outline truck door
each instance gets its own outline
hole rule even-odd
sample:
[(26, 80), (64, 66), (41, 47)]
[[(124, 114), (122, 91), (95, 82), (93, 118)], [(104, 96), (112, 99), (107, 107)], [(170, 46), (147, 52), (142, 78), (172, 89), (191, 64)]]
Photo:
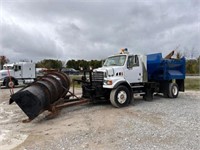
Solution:
[(142, 66), (140, 64), (139, 60), (138, 55), (130, 55), (132, 56), (128, 56), (127, 65), (126, 69), (125, 70), (125, 79), (130, 83), (135, 83), (142, 82)]
[(22, 78), (22, 69), (20, 65), (14, 65), (14, 77), (17, 78)]

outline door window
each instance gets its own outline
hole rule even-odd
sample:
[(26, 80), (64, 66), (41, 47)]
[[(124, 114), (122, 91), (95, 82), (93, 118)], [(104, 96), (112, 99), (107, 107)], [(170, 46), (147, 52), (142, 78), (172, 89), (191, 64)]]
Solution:
[(21, 70), (21, 66), (16, 66), (18, 65), (14, 66), (14, 71), (20, 71)]
[(139, 60), (137, 55), (133, 55), (128, 57), (127, 68), (130, 69), (136, 66), (139, 66)]

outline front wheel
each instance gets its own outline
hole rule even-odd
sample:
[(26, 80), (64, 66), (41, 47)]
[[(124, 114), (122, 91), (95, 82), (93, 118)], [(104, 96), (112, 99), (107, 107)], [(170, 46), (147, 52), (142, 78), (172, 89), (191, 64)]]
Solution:
[(111, 103), (114, 107), (122, 107), (127, 106), (130, 102), (131, 98), (131, 94), (127, 87), (123, 86), (119, 86), (118, 88), (112, 90), (110, 95), (110, 99)]
[(8, 80), (6, 84), (6, 87), (8, 88), (12, 88), (16, 85), (15, 84), (13, 80)]
[(17, 80), (11, 77), (12, 78), (8, 78), (8, 77), (4, 79), (4, 84), (2, 85), (4, 85), (8, 88), (12, 88), (16, 86), (14, 85), (18, 85), (18, 84)]

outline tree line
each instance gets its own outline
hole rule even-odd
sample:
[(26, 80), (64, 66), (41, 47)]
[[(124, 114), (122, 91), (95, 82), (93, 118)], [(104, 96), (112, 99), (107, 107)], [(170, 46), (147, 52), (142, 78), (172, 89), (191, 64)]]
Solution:
[[(73, 60), (75, 59), (69, 60), (63, 67), (63, 64), (61, 60), (48, 59), (44, 59), (44, 60), (37, 62), (36, 65), (37, 68), (42, 68), (53, 69), (60, 70), (64, 67), (67, 68), (73, 68), (77, 70), (78, 70), (82, 69), (87, 70), (91, 68), (97, 68), (102, 66), (102, 60), (92, 60), (88, 61), (84, 60)], [(186, 74), (191, 74), (189, 75), (196, 74), (200, 74), (200, 55), (198, 58), (194, 59), (187, 59), (186, 62)], [(0, 56), (0, 69), (2, 69), (2, 67), (4, 64), (9, 62), (9, 59), (5, 56)]]
[(62, 61), (60, 60), (46, 59), (43, 60), (36, 63), (36, 68), (42, 68), (53, 69), (60, 70), (62, 67)]
[(82, 70), (87, 70), (91, 68), (96, 68), (101, 67), (102, 63), (102, 61), (96, 60), (87, 61), (85, 60), (74, 60), (74, 59), (67, 61), (67, 63), (63, 66), (62, 61), (58, 60), (48, 59), (46, 59), (41, 61), (37, 63), (36, 62), (36, 67), (39, 68), (55, 69), (59, 70), (63, 68), (63, 67), (65, 68), (73, 68), (77, 70), (84, 69)]
[(186, 60), (186, 74), (193, 75), (193, 74), (198, 75), (196, 74), (200, 75), (200, 56), (196, 59), (190, 59)]
[(102, 61), (100, 60), (93, 60), (89, 61), (83, 60), (69, 60), (66, 65), (66, 68), (73, 68), (77, 70), (84, 69), (82, 70), (87, 70), (91, 68), (97, 68), (102, 66)]

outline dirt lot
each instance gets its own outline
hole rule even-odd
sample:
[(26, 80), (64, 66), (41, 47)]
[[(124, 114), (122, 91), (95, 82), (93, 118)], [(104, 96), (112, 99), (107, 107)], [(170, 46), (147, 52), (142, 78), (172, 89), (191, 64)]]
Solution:
[[(56, 118), (49, 120), (44, 117), (49, 113), (45, 112), (30, 123), (22, 123), (21, 121), (27, 118), (26, 116), (16, 104), (8, 105), (10, 91), (7, 89), (0, 89), (0, 149), (4, 150), (9, 149), (23, 150), (58, 149), (68, 149), (72, 150), (81, 149), (106, 149), (113, 150), (117, 149), (121, 150), (134, 149), (155, 149), (159, 150), (164, 149), (171, 149), (184, 150), (193, 149), (195, 150), (200, 149), (200, 91), (187, 91), (184, 93), (180, 93), (179, 98), (175, 99), (166, 99), (161, 96), (155, 96), (154, 101), (150, 102), (143, 101), (140, 97), (136, 97), (134, 102), (129, 107), (117, 109), (113, 107), (109, 103), (77, 106), (69, 108), (64, 108)], [(20, 89), (17, 87), (14, 92)]]

